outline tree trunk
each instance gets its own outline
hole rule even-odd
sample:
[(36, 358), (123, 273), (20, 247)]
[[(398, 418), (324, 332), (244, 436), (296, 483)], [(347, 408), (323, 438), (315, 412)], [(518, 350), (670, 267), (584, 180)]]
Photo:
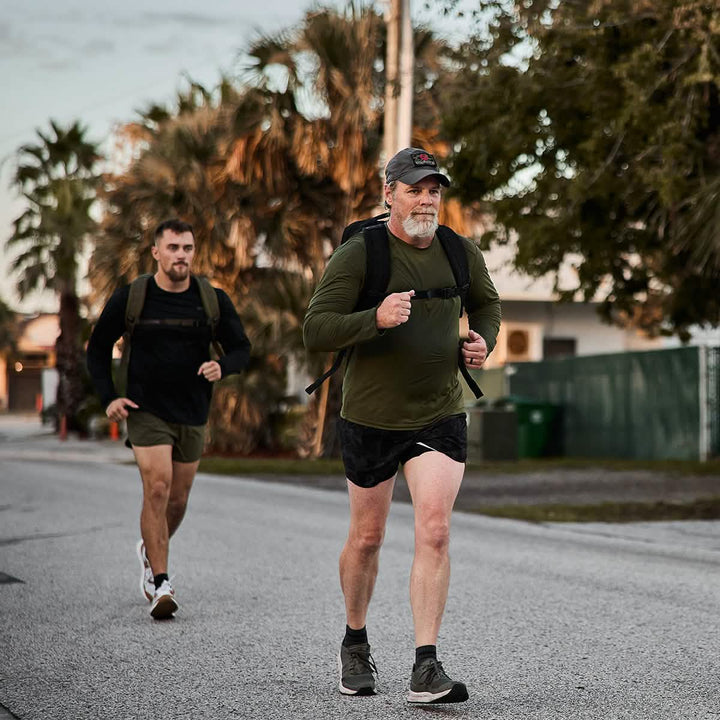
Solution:
[(73, 288), (64, 288), (60, 294), (60, 303), (59, 318), (60, 332), (56, 342), (56, 366), (58, 373), (57, 408), (59, 417), (65, 416), (67, 420), (67, 428), (71, 430), (83, 430), (78, 421), (78, 411), (85, 396), (83, 377), (84, 356), (81, 344), (81, 321), (79, 313), (79, 300)]

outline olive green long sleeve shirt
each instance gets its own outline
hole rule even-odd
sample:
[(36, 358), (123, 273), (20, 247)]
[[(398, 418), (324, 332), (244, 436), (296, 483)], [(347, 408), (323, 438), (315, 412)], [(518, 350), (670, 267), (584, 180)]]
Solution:
[[(355, 423), (383, 429), (416, 429), (463, 410), (463, 396), (458, 371), (460, 298), (413, 299), (409, 321), (394, 328), (380, 331), (376, 325), (376, 308), (354, 312), (364, 282), (366, 259), (365, 243), (361, 234), (341, 245), (329, 260), (326, 270), (309, 304), (303, 327), (305, 346), (312, 351), (334, 351), (352, 347), (346, 362), (341, 416)], [(455, 280), (447, 257), (437, 236), (427, 248), (416, 248), (389, 233), (391, 272), (387, 293), (454, 287)], [(501, 319), (500, 302), (480, 250), (469, 240), (461, 238), (467, 251), (471, 282), (466, 301), (470, 327), (483, 337), (490, 351), (494, 348)]]

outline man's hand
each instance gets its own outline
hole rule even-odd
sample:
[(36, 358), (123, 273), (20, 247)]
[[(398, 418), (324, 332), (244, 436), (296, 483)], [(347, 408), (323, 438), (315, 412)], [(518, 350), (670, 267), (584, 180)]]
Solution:
[(119, 422), (128, 416), (127, 406), (138, 410), (138, 405), (129, 399), (124, 397), (122, 398), (117, 398), (110, 403), (106, 409), (106, 414), (109, 419), (114, 422)]
[(407, 292), (393, 293), (387, 296), (379, 306), (376, 311), (376, 325), (379, 330), (388, 329), (398, 326), (408, 321), (411, 311), (411, 299), (414, 295), (414, 289)]
[(469, 368), (480, 368), (487, 357), (488, 352), (486, 343), (483, 337), (471, 329), (469, 331), (469, 339), (463, 343), (462, 352), (465, 364)]
[(222, 371), (218, 362), (214, 361), (207, 361), (200, 366), (197, 374), (202, 375), (210, 382), (215, 382), (221, 379), (222, 375)]

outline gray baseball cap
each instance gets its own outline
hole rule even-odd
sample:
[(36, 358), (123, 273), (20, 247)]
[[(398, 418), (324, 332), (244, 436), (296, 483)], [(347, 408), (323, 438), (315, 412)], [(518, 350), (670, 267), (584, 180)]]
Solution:
[(400, 151), (390, 159), (385, 168), (385, 176), (387, 184), (398, 180), (408, 185), (412, 185), (429, 176), (435, 175), (443, 186), (448, 187), (450, 182), (446, 175), (440, 172), (434, 156), (422, 149), (409, 147)]

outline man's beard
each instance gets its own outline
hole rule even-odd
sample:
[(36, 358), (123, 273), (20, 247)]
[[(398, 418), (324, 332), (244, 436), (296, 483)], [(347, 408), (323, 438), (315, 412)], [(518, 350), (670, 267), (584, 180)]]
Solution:
[(185, 264), (175, 264), (166, 272), (171, 281), (175, 282), (179, 282), (184, 280), (188, 277), (189, 271), (189, 266)]
[(434, 236), (438, 226), (437, 214), (431, 214), (419, 214), (415, 215), (411, 214), (403, 221), (402, 226), (405, 232), (412, 238), (426, 238)]

